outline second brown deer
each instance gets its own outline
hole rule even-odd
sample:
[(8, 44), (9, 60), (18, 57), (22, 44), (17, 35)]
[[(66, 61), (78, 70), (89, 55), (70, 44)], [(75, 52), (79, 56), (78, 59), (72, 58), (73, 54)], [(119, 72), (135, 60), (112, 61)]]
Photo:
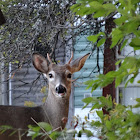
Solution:
[[(26, 130), (28, 125), (30, 124), (32, 125), (36, 123), (30, 118), (32, 118), (37, 122), (45, 122), (49, 123), (52, 127), (54, 129), (59, 129), (59, 128), (63, 129), (65, 128), (68, 116), (69, 108), (69, 100), (71, 92), (71, 85), (72, 81), (71, 77), (73, 73), (78, 71), (83, 67), (86, 60), (90, 54), (89, 53), (73, 61), (72, 62), (73, 55), (71, 58), (68, 63), (63, 65), (59, 65), (53, 64), (48, 54), (47, 57), (48, 61), (41, 55), (37, 53), (33, 53), (33, 64), (36, 69), (40, 72), (44, 74), (48, 80), (49, 89), (48, 94), (48, 96), (45, 103), (41, 106), (33, 107), (28, 107), (8, 106), (0, 106), (0, 126), (2, 125), (6, 125), (11, 126), (16, 129), (21, 129), (20, 133), (15, 133), (15, 134), (11, 136), (9, 135), (11, 131), (10, 132), (6, 132), (0, 135), (0, 140), (31, 140), (31, 137), (28, 137), (25, 135), (19, 139), (19, 134)], [(37, 138), (37, 140), (39, 140), (42, 138)]]

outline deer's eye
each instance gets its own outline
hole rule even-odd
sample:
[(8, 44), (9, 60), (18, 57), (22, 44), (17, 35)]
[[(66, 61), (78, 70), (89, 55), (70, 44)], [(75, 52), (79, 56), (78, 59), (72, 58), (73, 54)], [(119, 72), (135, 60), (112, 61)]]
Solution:
[(70, 72), (67, 76), (67, 78), (71, 78), (72, 74)]
[(53, 78), (53, 76), (50, 72), (49, 77), (49, 78)]

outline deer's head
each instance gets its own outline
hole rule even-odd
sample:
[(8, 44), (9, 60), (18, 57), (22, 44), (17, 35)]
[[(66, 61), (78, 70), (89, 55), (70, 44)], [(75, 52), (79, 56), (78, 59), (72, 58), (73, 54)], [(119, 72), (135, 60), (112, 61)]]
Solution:
[[(73, 61), (72, 62), (73, 54), (68, 63), (63, 65), (59, 65), (53, 64), (48, 54), (47, 53), (47, 57), (48, 61), (41, 55), (37, 53), (34, 53), (33, 56), (33, 64), (36, 69), (40, 72), (41, 72), (45, 75), (48, 80), (49, 84), (49, 88), (50, 92), (54, 95), (59, 98), (65, 98), (70, 96), (71, 90), (71, 84), (72, 80), (71, 78), (73, 73), (78, 71), (83, 67), (86, 60), (90, 54), (90, 53), (87, 54), (82, 57), (79, 58)], [(49, 64), (48, 62), (49, 60)]]

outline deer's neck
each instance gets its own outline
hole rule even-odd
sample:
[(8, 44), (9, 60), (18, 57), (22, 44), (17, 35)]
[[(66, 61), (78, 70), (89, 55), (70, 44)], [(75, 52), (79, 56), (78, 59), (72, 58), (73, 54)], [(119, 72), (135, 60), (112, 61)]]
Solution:
[(44, 110), (47, 118), (48, 118), (49, 123), (53, 126), (54, 129), (60, 127), (60, 125), (63, 129), (65, 127), (66, 123), (67, 122), (63, 121), (63, 119), (68, 118), (69, 102), (69, 98), (57, 98), (50, 90), (45, 104), (43, 107)]

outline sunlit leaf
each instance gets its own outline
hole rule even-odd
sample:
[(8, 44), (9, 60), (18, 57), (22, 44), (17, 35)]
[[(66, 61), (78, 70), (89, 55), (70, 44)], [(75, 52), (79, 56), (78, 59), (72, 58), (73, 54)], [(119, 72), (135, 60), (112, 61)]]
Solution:
[(86, 97), (88, 98), (84, 98), (82, 101), (85, 103), (90, 103), (94, 100), (93, 99), (92, 97)]
[(42, 128), (47, 131), (47, 132), (52, 130), (52, 126), (49, 124), (45, 122), (39, 122), (38, 125)]
[(107, 39), (103, 38), (99, 40), (97, 44), (97, 48), (98, 47), (105, 43), (106, 40)]
[(93, 134), (90, 130), (86, 129), (83, 130), (83, 132), (88, 136), (86, 137), (90, 137), (94, 135)]

